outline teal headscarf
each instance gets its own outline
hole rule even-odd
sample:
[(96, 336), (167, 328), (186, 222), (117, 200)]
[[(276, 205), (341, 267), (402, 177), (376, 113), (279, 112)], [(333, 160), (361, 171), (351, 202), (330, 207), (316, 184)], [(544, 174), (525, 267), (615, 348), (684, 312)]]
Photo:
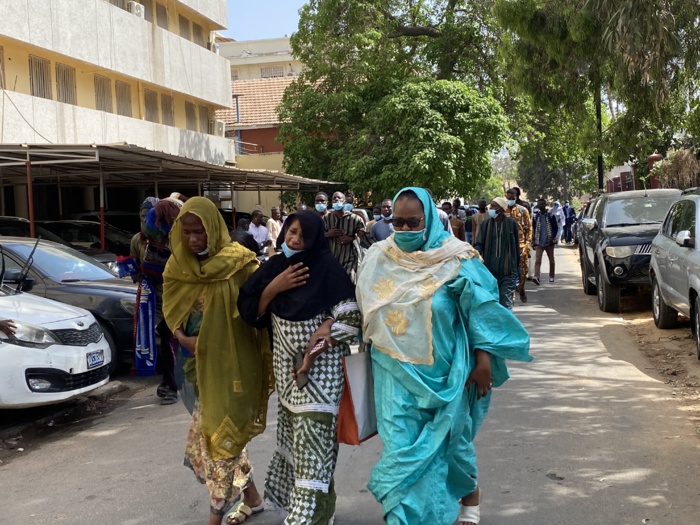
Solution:
[(429, 193), (426, 189), (418, 187), (405, 187), (398, 192), (393, 200), (394, 207), (397, 200), (404, 193), (410, 191), (416, 194), (423, 206), (424, 212), (426, 229), (425, 234), (426, 240), (420, 248), (421, 251), (427, 251), (441, 247), (450, 235), (444, 228), (438, 214), (437, 208), (433, 202)]

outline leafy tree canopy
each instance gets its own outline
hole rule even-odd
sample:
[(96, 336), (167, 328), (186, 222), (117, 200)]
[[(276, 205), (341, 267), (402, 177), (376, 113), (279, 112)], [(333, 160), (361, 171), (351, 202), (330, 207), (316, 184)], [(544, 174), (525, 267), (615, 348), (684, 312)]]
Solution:
[(382, 196), (391, 195), (403, 186), (416, 184), (430, 187), (437, 198), (455, 194), (467, 194), (490, 176), (489, 152), (498, 149), (505, 139), (506, 123), (501, 106), (493, 95), (499, 88), (498, 62), (495, 52), (498, 36), (491, 12), (491, 1), (471, 2), (463, 0), (402, 1), (394, 0), (313, 0), (301, 9), (299, 31), (290, 39), (294, 53), (305, 65), (304, 71), (287, 90), (279, 109), (281, 141), (285, 144), (285, 168), (292, 173), (330, 180), (344, 181), (356, 192), (372, 192)]

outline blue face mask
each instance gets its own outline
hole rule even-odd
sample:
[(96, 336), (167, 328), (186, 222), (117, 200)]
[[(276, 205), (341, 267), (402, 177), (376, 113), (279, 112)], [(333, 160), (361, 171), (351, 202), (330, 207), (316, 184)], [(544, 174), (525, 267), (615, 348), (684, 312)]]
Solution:
[(391, 220), (393, 217), (393, 213), (391, 213), (387, 216), (382, 215), (384, 216), (382, 216), (384, 220)]
[(425, 242), (427, 238), (425, 229), (418, 231), (395, 231), (393, 238), (396, 245), (402, 250), (406, 252), (412, 252), (418, 250)]
[(498, 214), (495, 210), (489, 209), (488, 212), (490, 217), (495, 219), (496, 218)]
[(354, 207), (353, 204), (347, 203), (344, 206), (344, 210), (349, 211), (351, 211), (353, 208)]
[(334, 202), (332, 205), (333, 209), (336, 211), (340, 211), (344, 209), (345, 204), (341, 202)]
[(323, 203), (316, 203), (315, 206), (316, 211), (321, 212), (323, 212), (327, 210), (327, 205)]
[(290, 248), (286, 245), (285, 241), (281, 246), (282, 250), (284, 254), (287, 258), (290, 258), (295, 255), (302, 252), (304, 250), (294, 250)]
[(509, 206), (514, 206), (516, 204), (516, 200), (508, 200), (506, 201), (508, 205)]
[(379, 215), (375, 214), (374, 213), (373, 218), (375, 221), (379, 221), (382, 217), (382, 216), (380, 213)]

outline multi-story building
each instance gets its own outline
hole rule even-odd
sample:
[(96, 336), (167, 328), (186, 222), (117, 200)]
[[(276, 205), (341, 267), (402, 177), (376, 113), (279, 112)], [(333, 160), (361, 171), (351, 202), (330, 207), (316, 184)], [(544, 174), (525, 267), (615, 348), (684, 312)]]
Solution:
[[(235, 149), (232, 141), (225, 137), (223, 125), (215, 121), (215, 110), (231, 107), (230, 63), (218, 53), (215, 32), (227, 26), (227, 0), (51, 0), (8, 0), (1, 3), (0, 16), (0, 144), (39, 144), (72, 145), (125, 143), (185, 159), (221, 166), (234, 161)], [(2, 213), (26, 215), (27, 186), (5, 186)], [(55, 215), (55, 186), (35, 189), (34, 197), (38, 215)], [(94, 200), (92, 188), (72, 188), (63, 189), (63, 199), (78, 209), (89, 207)], [(142, 194), (132, 188), (109, 188), (110, 204), (130, 197), (122, 208), (137, 206)]]
[[(285, 90), (298, 75), (303, 67), (301, 62), (294, 58), (288, 37), (263, 40), (221, 42), (219, 53), (230, 61), (232, 102), (231, 109), (217, 111), (216, 119), (225, 122), (226, 134), (237, 142), (237, 167), (247, 169), (283, 170), (283, 146), (277, 142), (279, 123), (277, 107), (281, 101)], [(241, 194), (234, 195), (234, 200), (242, 210), (260, 204), (266, 210), (272, 206), (279, 205), (279, 193), (265, 191), (259, 195)]]

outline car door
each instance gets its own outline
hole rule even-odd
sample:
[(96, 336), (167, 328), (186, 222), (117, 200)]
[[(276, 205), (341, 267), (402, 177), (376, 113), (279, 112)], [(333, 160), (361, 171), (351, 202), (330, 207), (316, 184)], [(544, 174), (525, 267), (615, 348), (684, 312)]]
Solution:
[(667, 292), (664, 296), (668, 304), (680, 310), (684, 302), (683, 298), (684, 292), (679, 289), (682, 280), (679, 276), (681, 269), (679, 257), (680, 257), (682, 248), (677, 245), (675, 241), (677, 235), (682, 230), (683, 218), (689, 201), (682, 200), (676, 203), (676, 208), (670, 222), (666, 237), (667, 247), (665, 279)]
[(652, 262), (655, 272), (655, 277), (665, 301), (670, 304), (670, 296), (668, 266), (668, 256), (669, 250), (674, 242), (671, 236), (671, 231), (674, 219), (682, 209), (679, 202), (671, 206), (661, 227), (659, 234), (653, 239), (652, 258)]
[(682, 231), (690, 231), (694, 240), (695, 230), (696, 205), (694, 201), (688, 200), (678, 202), (682, 205), (682, 212), (679, 219), (677, 228), (673, 227), (673, 238), (669, 250), (669, 285), (672, 291), (673, 297), (672, 299), (674, 307), (688, 317), (690, 313), (689, 295), (690, 283), (690, 277), (689, 273), (690, 267), (690, 258), (694, 248), (681, 246), (676, 243), (675, 236)]
[[(18, 281), (11, 278), (12, 274), (17, 275), (24, 267), (25, 261), (14, 255), (10, 255), (6, 252), (3, 252), (3, 259), (5, 266), (6, 275), (5, 284), (13, 288), (17, 288)], [(27, 275), (30, 284), (23, 286), (22, 291), (43, 297), (46, 297), (46, 286), (43, 278), (35, 271), (30, 269)]]
[[(595, 254), (595, 241), (596, 231), (599, 230), (600, 224), (598, 227), (593, 229), (589, 229), (584, 227), (581, 228), (582, 246), (587, 262), (589, 271), (593, 273)], [(585, 218), (596, 218), (595, 212), (600, 205), (602, 198), (598, 198), (591, 204)]]

